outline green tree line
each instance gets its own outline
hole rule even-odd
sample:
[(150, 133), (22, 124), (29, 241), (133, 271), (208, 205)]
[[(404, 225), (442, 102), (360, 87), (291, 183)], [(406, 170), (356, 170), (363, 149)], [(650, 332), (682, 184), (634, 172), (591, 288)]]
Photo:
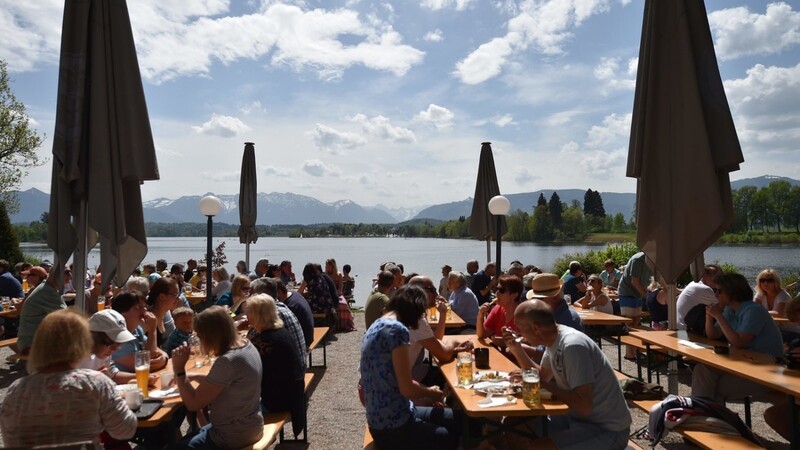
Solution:
[(790, 229), (796, 233), (800, 233), (800, 186), (792, 186), (789, 182), (781, 180), (771, 182), (768, 186), (759, 189), (754, 186), (745, 186), (733, 192), (733, 205), (736, 219), (728, 231), (734, 233), (746, 233), (752, 231), (758, 231), (766, 233), (773, 231), (781, 232)]

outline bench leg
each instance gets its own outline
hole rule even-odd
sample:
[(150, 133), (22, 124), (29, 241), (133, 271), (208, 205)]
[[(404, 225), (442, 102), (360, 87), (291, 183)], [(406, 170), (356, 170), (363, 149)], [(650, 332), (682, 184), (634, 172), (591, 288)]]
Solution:
[(788, 395), (789, 409), (789, 428), (791, 431), (790, 450), (800, 450), (800, 427), (797, 427), (798, 417), (798, 410), (795, 399), (793, 395)]

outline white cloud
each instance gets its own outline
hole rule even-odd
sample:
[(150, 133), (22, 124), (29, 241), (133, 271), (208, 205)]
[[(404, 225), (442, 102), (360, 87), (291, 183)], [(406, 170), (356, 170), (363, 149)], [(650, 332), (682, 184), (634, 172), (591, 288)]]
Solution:
[(619, 58), (613, 58), (603, 57), (598, 65), (594, 67), (593, 73), (595, 77), (599, 80), (608, 80), (613, 78), (615, 74), (619, 67)]
[(713, 12), (708, 15), (710, 25), (715, 35), (715, 46), (717, 54), (721, 60), (728, 60), (750, 55), (770, 54), (780, 52), (787, 48), (800, 43), (800, 12), (792, 10), (792, 6), (785, 2), (767, 4), (765, 14), (751, 13), (747, 7), (739, 7), (719, 10)]
[(219, 136), (229, 138), (251, 130), (251, 129), (239, 119), (231, 116), (221, 115), (214, 113), (209, 121), (206, 122), (200, 126), (193, 126), (192, 128), (198, 133)]
[(260, 101), (253, 101), (253, 102), (239, 106), (238, 110), (245, 115), (249, 115), (252, 113), (266, 113), (266, 108), (262, 105)]
[(427, 33), (426, 33), (423, 39), (427, 41), (434, 42), (439, 42), (443, 40), (443, 34), (442, 30), (438, 29), (435, 30)]
[[(598, 65), (594, 68), (593, 73), (596, 79), (604, 82), (603, 94), (607, 95), (609, 91), (618, 89), (631, 90), (635, 89), (636, 66), (631, 62), (634, 60), (629, 60), (626, 70), (624, 74), (620, 74), (620, 59), (612, 57), (603, 57)], [(633, 64), (633, 72), (630, 71)], [(638, 63), (638, 58), (635, 59)]]
[(271, 165), (267, 165), (260, 171), (265, 175), (269, 176), (286, 177), (294, 176), (296, 171), (286, 168), (276, 167)]
[(541, 180), (541, 177), (532, 172), (531, 170), (523, 167), (516, 167), (514, 174), (514, 180), (521, 186), (525, 187), (529, 186), (534, 182)]
[(409, 129), (392, 125), (389, 119), (380, 115), (369, 119), (365, 114), (357, 114), (349, 119), (361, 125), (364, 132), (371, 136), (387, 141), (405, 143), (412, 143), (416, 142), (416, 138), (413, 132)]
[(592, 148), (604, 147), (613, 144), (620, 138), (627, 138), (630, 134), (630, 129), (632, 117), (632, 113), (624, 114), (618, 114), (614, 113), (609, 115), (604, 118), (600, 126), (596, 125), (591, 127), (587, 134), (587, 138), (586, 145)]
[(430, 104), (427, 110), (421, 111), (417, 114), (416, 119), (433, 124), (438, 129), (443, 129), (452, 126), (454, 115), (451, 111), (446, 108), (434, 104)]
[(564, 53), (563, 46), (572, 36), (570, 29), (578, 27), (592, 15), (608, 11), (610, 7), (607, 0), (552, 0), (542, 1), (525, 0), (520, 5), (520, 13), (508, 22), (506, 36), (494, 38), (490, 41), (481, 45), (467, 57), (457, 63), (455, 74), (465, 84), (478, 84), (498, 75), (514, 53), (522, 53), (530, 48), (545, 55), (560, 55)]
[(318, 159), (305, 160), (302, 166), (303, 171), (315, 177), (319, 177), (328, 176), (336, 177), (340, 176), (341, 172), (339, 169), (334, 166), (329, 166), (325, 164), (325, 163)]
[(44, 0), (32, 2), (21, 2), (14, 0), (0, 0), (0, 29), (6, 37), (0, 47), (0, 58), (8, 62), (8, 69), (10, 73), (19, 73), (33, 70), (41, 63), (57, 63), (60, 50), (60, 37), (62, 25), (62, 14), (57, 13), (63, 10), (64, 2), (57, 0)]
[(467, 8), (471, 2), (471, 0), (421, 0), (420, 5), (424, 8), (430, 9), (435, 11), (447, 8), (453, 8), (457, 10), (457, 11), (461, 11)]
[(306, 133), (312, 137), (315, 146), (332, 154), (340, 154), (343, 149), (352, 149), (366, 144), (367, 140), (362, 136), (357, 133), (349, 132), (342, 132), (323, 124), (316, 123), (315, 129)]
[(505, 114), (503, 115), (496, 115), (490, 118), (486, 119), (482, 119), (475, 122), (475, 126), (482, 126), (490, 123), (498, 127), (503, 128), (509, 125), (515, 125), (518, 123), (513, 120), (513, 116), (509, 114)]
[(549, 127), (557, 127), (565, 125), (571, 122), (575, 116), (581, 112), (577, 110), (568, 110), (566, 111), (561, 111), (553, 114), (549, 116), (545, 119), (545, 124)]

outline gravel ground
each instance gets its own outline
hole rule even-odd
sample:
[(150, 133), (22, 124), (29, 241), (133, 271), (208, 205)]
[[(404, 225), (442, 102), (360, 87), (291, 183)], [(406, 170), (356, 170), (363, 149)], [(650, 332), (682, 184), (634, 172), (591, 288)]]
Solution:
[[(279, 450), (300, 449), (361, 449), (366, 421), (363, 408), (358, 400), (357, 389), (360, 342), (364, 332), (363, 314), (355, 313), (357, 332), (332, 334), (327, 353), (327, 368), (310, 368), (315, 374), (315, 379), (310, 390), (311, 394), (308, 413), (308, 443), (278, 443), (271, 448)], [(751, 407), (754, 431), (769, 449), (788, 449), (788, 444), (768, 426), (763, 422), (763, 412), (767, 405), (756, 402)], [(24, 375), (23, 366), (9, 364), (5, 358), (11, 354), (8, 349), (0, 349), (0, 401), (4, 398), (7, 387), (16, 379)], [(655, 449), (675, 450), (695, 447), (687, 443), (676, 433), (669, 433)], [(633, 423), (632, 432), (647, 425), (647, 415), (639, 410), (632, 410)], [(679, 376), (680, 394), (689, 395), (690, 374), (685, 371)], [(605, 353), (616, 367), (616, 348), (604, 344)], [(636, 374), (635, 364), (624, 360), (623, 370), (630, 374)], [(314, 364), (322, 364), (322, 350), (314, 351)], [(509, 448), (501, 443), (495, 443), (494, 447), (485, 444), (486, 449), (494, 448), (501, 450)], [(730, 408), (743, 416), (742, 405), (732, 404)], [(644, 449), (650, 445), (645, 439), (633, 439)], [(663, 376), (660, 381), (665, 385), (667, 380)]]

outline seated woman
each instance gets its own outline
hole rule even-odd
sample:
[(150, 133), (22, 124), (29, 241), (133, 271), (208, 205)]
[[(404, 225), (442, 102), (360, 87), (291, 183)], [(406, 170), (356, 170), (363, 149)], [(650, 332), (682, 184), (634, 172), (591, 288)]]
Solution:
[(250, 277), (241, 274), (234, 277), (234, 278), (229, 291), (224, 293), (218, 298), (214, 304), (220, 306), (227, 306), (229, 310), (238, 316), (244, 313), (244, 305), (250, 294)]
[(296, 437), (305, 427), (304, 400), (304, 360), (297, 348), (291, 332), (284, 327), (284, 323), (278, 314), (276, 302), (270, 295), (258, 294), (247, 300), (246, 312), (250, 327), (247, 338), (256, 347), (261, 358), (263, 373), (261, 381), (261, 404), (263, 412), (275, 412), (288, 411), (292, 413), (293, 431)]
[(157, 346), (162, 347), (169, 338), (170, 334), (175, 330), (175, 326), (171, 311), (180, 305), (178, 297), (180, 293), (178, 282), (170, 276), (158, 279), (151, 287), (147, 297), (147, 302), (148, 310), (155, 316), (156, 322), (156, 328)]
[(112, 300), (112, 309), (122, 315), (125, 319), (127, 330), (134, 335), (135, 339), (124, 343), (112, 354), (112, 359), (121, 372), (135, 373), (134, 362), (136, 351), (145, 350), (150, 351), (150, 370), (155, 371), (164, 368), (168, 362), (166, 352), (156, 347), (156, 320), (155, 315), (147, 311), (145, 300), (137, 290), (120, 294)]
[(367, 422), (377, 448), (384, 449), (455, 449), (459, 444), (459, 420), (451, 408), (415, 407), (410, 398), (431, 398), (437, 403), (443, 402), (443, 393), (437, 386), (425, 387), (412, 379), (409, 361), (409, 328), (415, 328), (426, 310), (427, 296), (421, 288), (412, 285), (401, 287), (393, 292), (383, 317), (375, 321), (366, 333), (362, 341), (360, 365), (361, 385), (364, 394)]
[[(261, 359), (255, 347), (248, 341), (240, 337), (229, 314), (222, 307), (212, 306), (196, 316), (195, 329), (204, 353), (216, 355), (217, 359), (207, 375), (187, 374), (186, 367), (190, 354), (189, 345), (183, 345), (173, 350), (173, 364), (176, 382), (184, 405), (191, 411), (198, 411), (208, 406), (210, 410), (210, 423), (184, 437), (178, 448), (191, 449), (224, 448), (234, 449), (249, 446), (262, 438), (263, 420), (259, 404), (262, 374)], [(197, 389), (192, 385), (191, 380), (199, 382)]]
[(344, 291), (343, 276), (339, 271), (337, 264), (335, 259), (330, 258), (325, 261), (325, 273), (331, 278), (334, 283), (337, 293), (337, 297), (342, 296)]
[(522, 280), (515, 276), (503, 275), (498, 280), (495, 301), (482, 304), (478, 311), (476, 331), (479, 338), (489, 338), (493, 344), (505, 349), (503, 337), (503, 327), (518, 331), (514, 322), (514, 313), (520, 302), (520, 298), (523, 288)]
[[(707, 308), (705, 327), (707, 337), (714, 339), (725, 338), (734, 348), (745, 349), (764, 354), (776, 359), (783, 356), (783, 346), (780, 332), (774, 321), (764, 307), (752, 301), (753, 293), (746, 279), (738, 273), (719, 273), (714, 280), (717, 287), (715, 291), (719, 303)], [(749, 381), (736, 376), (698, 363), (692, 373), (692, 395), (706, 397), (718, 402), (739, 399), (749, 395), (757, 396), (771, 392), (769, 388), (753, 381)]]
[(322, 272), (314, 263), (307, 263), (304, 267), (302, 274), (303, 276), (303, 281), (298, 291), (308, 300), (313, 313), (324, 313), (328, 314), (336, 312), (336, 308), (338, 304), (338, 298), (335, 287), (332, 289)]
[(613, 314), (613, 306), (609, 297), (603, 291), (603, 280), (597, 275), (591, 275), (587, 281), (587, 288), (584, 296), (577, 301), (583, 309), (589, 309), (606, 313)]
[[(782, 288), (781, 279), (778, 273), (772, 269), (765, 269), (758, 274), (756, 281), (754, 302), (759, 303), (767, 309), (773, 315), (780, 317), (787, 317), (786, 312), (786, 307), (791, 298), (788, 292)], [(800, 337), (800, 324), (791, 322), (779, 325), (784, 342), (788, 343)]]
[(72, 310), (60, 310), (47, 315), (40, 324), (35, 335), (26, 367), (30, 375), (17, 380), (9, 387), (0, 408), (0, 429), (5, 447), (30, 447), (35, 445), (56, 444), (84, 441), (93, 441), (96, 448), (102, 448), (98, 438), (104, 430), (112, 437), (118, 439), (130, 439), (136, 432), (138, 421), (121, 396), (116, 393), (114, 384), (106, 375), (94, 370), (76, 368), (80, 361), (88, 357), (92, 344), (92, 339), (86, 319)]
[(655, 330), (666, 330), (668, 327), (668, 308), (667, 303), (668, 297), (668, 293), (654, 277), (651, 277), (650, 283), (647, 289), (646, 302), (647, 307), (650, 314), (651, 322), (651, 327)]
[(230, 277), (227, 271), (224, 267), (216, 267), (212, 272), (212, 278), (214, 282), (214, 286), (212, 290), (212, 295), (215, 299), (220, 297), (221, 295), (230, 290), (232, 284), (231, 283)]

